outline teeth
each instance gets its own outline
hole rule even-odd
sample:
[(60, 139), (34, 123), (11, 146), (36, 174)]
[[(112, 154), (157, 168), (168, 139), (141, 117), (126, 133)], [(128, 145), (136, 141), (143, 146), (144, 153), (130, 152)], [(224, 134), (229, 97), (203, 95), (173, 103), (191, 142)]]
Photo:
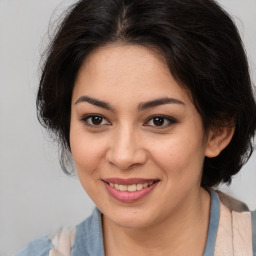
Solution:
[(144, 188), (146, 188), (151, 185), (153, 184), (153, 180), (152, 182), (141, 184), (124, 185), (115, 184), (113, 183), (109, 183), (109, 185), (117, 190), (124, 192), (133, 192), (141, 190)]
[(136, 186), (136, 190), (141, 190), (143, 187), (143, 185), (141, 184), (137, 184)]
[[(127, 191), (127, 185), (119, 185), (119, 190), (122, 191)], [(128, 187), (129, 187), (129, 186), (128, 185)]]
[(127, 187), (129, 192), (133, 192), (136, 191), (137, 187), (136, 188), (136, 184), (132, 184), (134, 185), (128, 185)]
[(144, 188), (148, 187), (148, 183), (144, 183), (143, 185), (143, 189)]

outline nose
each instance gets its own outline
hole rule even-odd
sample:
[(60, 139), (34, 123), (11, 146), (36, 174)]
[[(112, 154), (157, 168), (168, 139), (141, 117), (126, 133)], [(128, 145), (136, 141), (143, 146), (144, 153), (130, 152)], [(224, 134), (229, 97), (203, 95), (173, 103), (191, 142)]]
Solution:
[(146, 162), (147, 156), (146, 150), (143, 147), (139, 135), (132, 129), (127, 127), (123, 127), (114, 132), (111, 140), (110, 145), (106, 154), (106, 157), (109, 163), (113, 164), (113, 165), (122, 170), (127, 170), (137, 165), (142, 165)]

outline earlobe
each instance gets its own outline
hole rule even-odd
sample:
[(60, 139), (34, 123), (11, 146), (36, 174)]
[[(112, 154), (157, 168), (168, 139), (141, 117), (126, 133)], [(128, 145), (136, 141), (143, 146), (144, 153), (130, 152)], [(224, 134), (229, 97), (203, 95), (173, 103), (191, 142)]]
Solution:
[(207, 144), (205, 154), (207, 157), (211, 158), (215, 157), (219, 155), (223, 149), (227, 147), (231, 140), (235, 131), (235, 127), (220, 127), (210, 130), (210, 131), (208, 135)]

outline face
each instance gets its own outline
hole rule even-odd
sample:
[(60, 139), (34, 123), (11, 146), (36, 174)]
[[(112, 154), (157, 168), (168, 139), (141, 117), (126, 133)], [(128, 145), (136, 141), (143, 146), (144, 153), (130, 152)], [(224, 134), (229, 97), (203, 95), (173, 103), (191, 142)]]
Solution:
[(203, 163), (207, 146), (207, 140), (203, 127), (201, 118), (186, 91), (179, 86), (170, 73), (163, 59), (155, 52), (142, 46), (128, 45), (110, 45), (96, 50), (86, 59), (81, 67), (73, 90), (71, 112), (70, 143), (74, 161), (81, 184), (103, 214), (111, 221), (120, 226), (135, 228), (149, 227), (181, 212), (188, 208), (193, 204), (200, 193), (200, 185)]

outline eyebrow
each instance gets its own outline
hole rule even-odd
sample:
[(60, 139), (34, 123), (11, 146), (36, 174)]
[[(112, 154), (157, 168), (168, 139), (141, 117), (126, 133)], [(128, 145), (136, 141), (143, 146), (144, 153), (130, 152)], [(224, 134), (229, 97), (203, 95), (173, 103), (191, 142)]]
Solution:
[(138, 109), (142, 111), (143, 110), (161, 105), (168, 104), (178, 104), (185, 105), (185, 103), (180, 100), (174, 98), (164, 97), (166, 98), (161, 98), (150, 101), (143, 103), (139, 104)]
[[(140, 103), (138, 106), (138, 110), (141, 111), (154, 107), (166, 104), (176, 104), (185, 105), (185, 103), (180, 100), (173, 98), (165, 97), (163, 98), (155, 99), (151, 101)], [(83, 102), (87, 102), (93, 105), (109, 110), (114, 111), (114, 108), (108, 103), (104, 101), (93, 98), (86, 96), (82, 96), (74, 103), (77, 104)]]
[(82, 96), (74, 103), (77, 104), (83, 102), (87, 102), (93, 105), (109, 110), (113, 110), (113, 108), (106, 102), (93, 98), (86, 96)]

